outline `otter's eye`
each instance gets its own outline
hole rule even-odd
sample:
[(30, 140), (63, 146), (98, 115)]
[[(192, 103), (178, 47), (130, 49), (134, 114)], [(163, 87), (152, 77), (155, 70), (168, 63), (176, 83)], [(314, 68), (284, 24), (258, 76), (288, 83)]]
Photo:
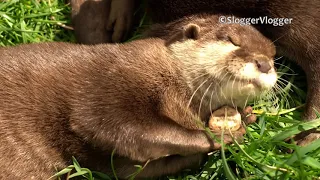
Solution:
[(236, 46), (240, 46), (241, 44), (240, 38), (236, 35), (229, 35), (223, 34), (225, 35), (219, 35), (217, 36), (219, 40), (230, 42), (234, 45)]
[(240, 46), (241, 45), (241, 41), (239, 37), (240, 36), (234, 35), (228, 35), (228, 40), (236, 46)]

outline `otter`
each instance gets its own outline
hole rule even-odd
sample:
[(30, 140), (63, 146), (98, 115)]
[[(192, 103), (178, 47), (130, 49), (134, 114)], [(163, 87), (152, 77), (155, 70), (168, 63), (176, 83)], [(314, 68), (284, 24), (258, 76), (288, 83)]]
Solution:
[[(282, 26), (276, 26), (265, 24), (258, 24), (255, 26), (263, 34), (274, 42), (277, 48), (278, 55), (287, 57), (299, 65), (303, 69), (306, 74), (307, 82), (307, 96), (305, 110), (302, 118), (305, 120), (311, 120), (316, 118), (315, 110), (320, 111), (320, 72), (319, 74), (320, 65), (319, 61), (320, 57), (320, 19), (318, 18), (320, 14), (320, 1), (276, 0), (246, 0), (242, 1), (228, 0), (217, 0), (213, 1), (205, 0), (153, 0), (148, 2), (150, 12), (154, 22), (168, 22), (192, 14), (200, 12), (214, 14), (223, 13), (232, 14), (239, 17), (256, 17), (283, 18), (291, 18), (293, 22)], [(305, 145), (316, 139), (320, 138), (320, 134), (313, 130), (304, 133), (296, 137), (299, 145)]]
[[(72, 156), (75, 156), (82, 166), (101, 172), (111, 173), (110, 160), (112, 152), (114, 152), (113, 163), (118, 177), (125, 178), (136, 171), (134, 165), (148, 165), (136, 176), (141, 178), (154, 177), (175, 173), (185, 168), (197, 166), (203, 161), (207, 153), (220, 148), (220, 144), (212, 139), (204, 128), (212, 111), (225, 105), (237, 108), (245, 107), (246, 102), (262, 93), (270, 90), (276, 82), (277, 78), (273, 63), (275, 48), (271, 41), (266, 38), (251, 26), (241, 26), (236, 24), (226, 25), (217, 23), (218, 16), (196, 15), (164, 25), (155, 26), (148, 32), (152, 34), (163, 34), (163, 38), (147, 38), (123, 44), (84, 45), (65, 43), (49, 43), (31, 44), (0, 48), (0, 179), (47, 179), (61, 169), (69, 165)], [(233, 133), (234, 137), (241, 137), (246, 132), (242, 129)], [(232, 143), (231, 135), (225, 134), (224, 143)], [(215, 132), (218, 136), (221, 132)]]

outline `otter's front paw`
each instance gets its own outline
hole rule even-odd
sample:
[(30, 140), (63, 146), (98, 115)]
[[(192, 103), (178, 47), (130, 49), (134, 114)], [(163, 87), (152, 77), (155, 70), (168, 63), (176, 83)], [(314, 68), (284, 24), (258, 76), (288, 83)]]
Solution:
[[(226, 106), (223, 107), (213, 112), (211, 116), (208, 124), (211, 131), (219, 138), (221, 137), (221, 131), (224, 130), (224, 142), (225, 144), (229, 144), (233, 142), (233, 139), (236, 139), (237, 141), (241, 141), (243, 140), (243, 136), (246, 132), (246, 131), (242, 124), (242, 120), (245, 124), (250, 124), (255, 122), (256, 121), (256, 117), (252, 112), (253, 110), (251, 106), (246, 107), (246, 108), (239, 112), (236, 109)], [(215, 144), (215, 148), (221, 147), (220, 146), (220, 144)]]
[(128, 34), (131, 28), (133, 19), (134, 4), (134, 0), (112, 0), (111, 4), (111, 8), (106, 29), (110, 33), (112, 33), (112, 42), (120, 42), (124, 40)]
[(237, 110), (228, 106), (225, 106), (213, 112), (211, 116), (208, 125), (209, 123), (209, 128), (214, 132), (220, 132), (222, 129), (234, 132), (239, 130), (242, 124), (241, 123), (242, 121), (247, 124), (250, 124), (255, 122), (256, 121), (256, 117), (252, 112), (253, 110), (251, 106), (246, 107), (240, 114)]

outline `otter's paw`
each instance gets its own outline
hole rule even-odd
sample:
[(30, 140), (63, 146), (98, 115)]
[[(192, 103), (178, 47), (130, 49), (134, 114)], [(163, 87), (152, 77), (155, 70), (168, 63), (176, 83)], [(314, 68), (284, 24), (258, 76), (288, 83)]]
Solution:
[[(221, 133), (223, 129), (224, 131), (224, 142), (225, 144), (229, 144), (231, 143), (235, 140), (239, 142), (243, 142), (243, 136), (246, 132), (246, 131), (242, 124), (242, 120), (245, 124), (250, 124), (255, 122), (257, 118), (256, 119), (256, 115), (252, 114), (253, 110), (251, 106), (246, 107), (246, 108), (239, 112), (235, 109), (227, 106), (223, 106), (225, 107), (220, 108), (212, 113), (208, 124), (210, 129), (216, 136), (219, 140), (221, 137)], [(221, 144), (215, 143), (215, 148), (218, 149), (221, 147)]]
[(124, 41), (127, 36), (131, 28), (133, 19), (134, 5), (134, 1), (132, 0), (112, 0), (111, 5), (111, 7), (109, 17), (107, 21), (107, 25), (106, 30), (107, 28), (108, 33), (112, 33), (112, 42), (119, 42)]
[(229, 130), (232, 132), (237, 131), (240, 129), (242, 120), (245, 124), (250, 124), (255, 122), (257, 118), (256, 119), (256, 115), (252, 114), (253, 108), (250, 106), (247, 107), (239, 113), (236, 109), (227, 106), (223, 106), (225, 107), (220, 108), (213, 112), (209, 120), (208, 125), (212, 132), (221, 132), (222, 129), (229, 131)]
[[(237, 132), (233, 132), (230, 134), (224, 134), (223, 139), (223, 143), (226, 144), (230, 144), (234, 142), (235, 139), (236, 141), (241, 143), (243, 140), (243, 136), (246, 132), (244, 128), (242, 126), (241, 128), (236, 131)], [(221, 148), (221, 144), (216, 142), (214, 144), (214, 150), (217, 150)], [(216, 137), (216, 138), (220, 140), (221, 138), (221, 133), (219, 134), (218, 132), (214, 132), (214, 133)]]
[(314, 130), (308, 133), (303, 132), (302, 135), (298, 135), (294, 138), (296, 141), (297, 145), (301, 146), (305, 146), (320, 138), (320, 132), (318, 131), (314, 131)]
[(241, 115), (243, 122), (248, 125), (249, 124), (256, 122), (257, 118), (255, 114), (252, 114), (253, 110), (251, 106), (247, 106), (246, 108), (242, 110)]

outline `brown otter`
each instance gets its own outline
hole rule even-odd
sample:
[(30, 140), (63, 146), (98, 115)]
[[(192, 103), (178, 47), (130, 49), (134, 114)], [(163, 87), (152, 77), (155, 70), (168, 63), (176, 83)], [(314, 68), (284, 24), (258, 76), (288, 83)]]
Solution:
[[(319, 61), (320, 57), (320, 21), (319, 17), (320, 13), (320, 1), (278, 0), (246, 0), (242, 1), (228, 0), (217, 0), (213, 1), (207, 0), (150, 0), (148, 3), (152, 17), (155, 22), (168, 22), (187, 15), (201, 12), (214, 13), (224, 13), (233, 14), (242, 17), (263, 17), (267, 16), (270, 18), (292, 18), (292, 23), (287, 25), (279, 26), (260, 24), (256, 26), (261, 32), (269, 38), (274, 41), (279, 55), (285, 56), (294, 61), (303, 68), (306, 74), (308, 87), (306, 108), (303, 118), (307, 120), (316, 118), (314, 109), (320, 111), (320, 72), (319, 74), (320, 65)], [(305, 139), (299, 142), (302, 145), (320, 137), (320, 134), (312, 134)]]
[[(224, 105), (243, 107), (248, 100), (271, 88), (276, 83), (276, 74), (272, 64), (275, 48), (272, 43), (251, 26), (229, 25), (217, 24), (218, 16), (202, 16), (198, 15), (176, 21), (167, 25), (156, 26), (148, 33), (153, 34), (166, 31), (167, 40), (156, 38), (149, 38), (124, 44), (106, 44), (91, 46), (63, 43), (49, 43), (22, 45), (16, 47), (0, 48), (0, 179), (47, 179), (58, 170), (67, 166), (70, 162), (71, 156), (75, 156), (82, 166), (104, 172), (110, 172), (110, 154), (115, 149), (114, 165), (119, 178), (125, 178), (136, 170), (132, 165), (149, 163), (138, 176), (142, 178), (174, 173), (191, 166), (198, 165), (208, 152), (219, 148), (219, 144), (208, 137), (203, 128), (205, 122), (211, 111)], [(231, 143), (231, 137), (226, 135), (224, 142)], [(244, 131), (237, 131), (234, 136), (242, 136)], [(197, 119), (202, 119), (200, 125)]]

